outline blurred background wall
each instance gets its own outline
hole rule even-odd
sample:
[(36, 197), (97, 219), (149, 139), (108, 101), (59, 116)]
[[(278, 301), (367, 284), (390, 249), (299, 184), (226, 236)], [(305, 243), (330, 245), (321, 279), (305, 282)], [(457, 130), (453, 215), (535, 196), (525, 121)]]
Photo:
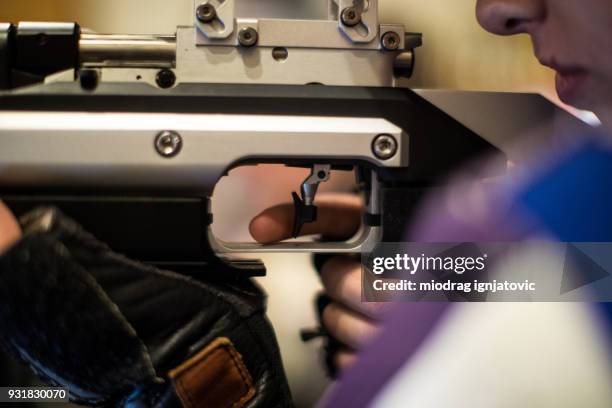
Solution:
[[(534, 91), (554, 96), (552, 73), (539, 66), (532, 54), (530, 42), (526, 37), (500, 38), (486, 33), (478, 26), (474, 16), (475, 0), (379, 0), (383, 22), (404, 23), (408, 31), (424, 32), (424, 47), (418, 51), (415, 77), (404, 84), (410, 87), (513, 91)], [(320, 285), (306, 255), (266, 255), (264, 259), (269, 267), (269, 276), (261, 281), (270, 294), (270, 316), (276, 328), (293, 392), (299, 406), (310, 406), (319, 398), (327, 383), (319, 362), (318, 344), (301, 344), (298, 335), (299, 328), (316, 325), (312, 300)], [(177, 25), (190, 24), (192, 0), (0, 0), (0, 21), (49, 20), (77, 21), (83, 26), (100, 32), (115, 33), (172, 33)], [(226, 239), (244, 240), (249, 238), (246, 227), (251, 217), (267, 206), (289, 199), (291, 191), (297, 189), (306, 174), (303, 170), (260, 166), (235, 170), (216, 189), (214, 198), (215, 232)], [(324, 18), (326, 14), (326, 0), (238, 0), (240, 15), (251, 16), (301, 18)], [(336, 174), (324, 189), (334, 191), (350, 188), (350, 175)]]

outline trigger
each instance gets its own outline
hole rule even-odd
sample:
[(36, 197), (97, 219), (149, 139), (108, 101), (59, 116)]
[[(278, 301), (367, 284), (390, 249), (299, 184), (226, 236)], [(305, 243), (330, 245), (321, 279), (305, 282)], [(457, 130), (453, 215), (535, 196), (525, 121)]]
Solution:
[(292, 192), (292, 196), (294, 204), (294, 218), (292, 234), (293, 238), (297, 238), (299, 236), (304, 224), (309, 223), (315, 222), (317, 218), (317, 207), (314, 205), (306, 205), (297, 193)]

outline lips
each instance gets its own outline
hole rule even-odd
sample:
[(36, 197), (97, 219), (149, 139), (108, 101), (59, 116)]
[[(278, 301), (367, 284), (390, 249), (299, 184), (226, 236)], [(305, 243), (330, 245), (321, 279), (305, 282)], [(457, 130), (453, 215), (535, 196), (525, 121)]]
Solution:
[(554, 60), (539, 60), (542, 64), (556, 71), (556, 90), (561, 100), (570, 104), (576, 102), (581, 93), (584, 83), (588, 76), (586, 70), (577, 66), (563, 65), (558, 63)]
[(579, 95), (587, 76), (585, 71), (577, 71), (575, 72), (565, 72), (567, 73), (557, 72), (556, 79), (556, 89), (559, 96), (564, 102), (569, 103), (576, 100)]

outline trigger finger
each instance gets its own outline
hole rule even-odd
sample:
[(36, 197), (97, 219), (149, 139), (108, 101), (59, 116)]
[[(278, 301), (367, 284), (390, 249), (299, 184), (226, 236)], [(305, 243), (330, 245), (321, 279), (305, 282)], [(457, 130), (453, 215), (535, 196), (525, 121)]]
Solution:
[[(337, 240), (348, 239), (357, 232), (361, 223), (362, 200), (358, 196), (343, 194), (320, 195), (315, 203), (318, 208), (317, 221), (305, 224), (301, 231), (300, 235), (310, 235), (319, 234), (327, 238)], [(267, 209), (255, 217), (249, 225), (249, 231), (256, 241), (263, 244), (269, 244), (291, 238), (293, 233), (294, 205), (290, 203), (285, 203)]]

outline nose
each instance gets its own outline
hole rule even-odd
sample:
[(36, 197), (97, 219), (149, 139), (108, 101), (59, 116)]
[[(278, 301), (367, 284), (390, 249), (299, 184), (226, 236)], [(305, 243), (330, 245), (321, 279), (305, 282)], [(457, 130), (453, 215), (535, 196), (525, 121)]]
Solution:
[(483, 28), (495, 34), (502, 35), (511, 35), (521, 33), (529, 32), (544, 18), (546, 13), (545, 0), (478, 0), (477, 4), (476, 13), (478, 21)]

